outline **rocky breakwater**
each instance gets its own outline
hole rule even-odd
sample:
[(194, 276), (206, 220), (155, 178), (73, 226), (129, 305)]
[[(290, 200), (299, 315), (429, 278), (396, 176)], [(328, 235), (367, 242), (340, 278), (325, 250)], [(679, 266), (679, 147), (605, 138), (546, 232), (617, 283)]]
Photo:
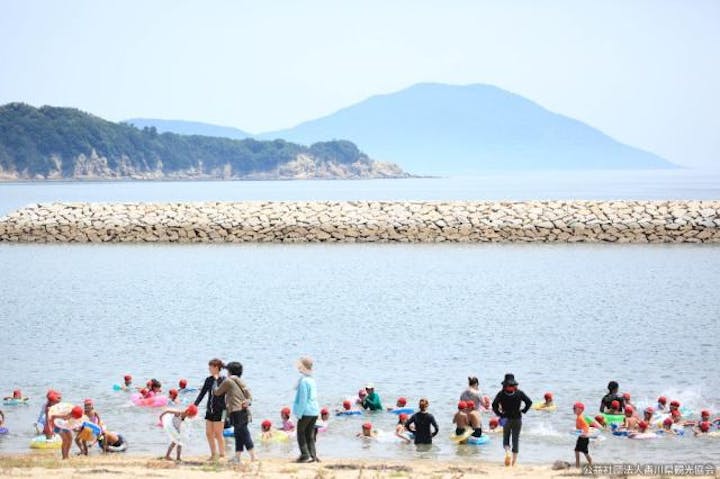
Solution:
[(516, 202), (380, 202), (349, 201), (329, 202), (139, 203), (110, 204), (60, 203), (30, 205), (0, 219), (0, 241), (43, 243), (169, 242), (178, 243), (305, 242), (543, 242), (678, 243), (720, 243), (720, 201), (538, 201)]

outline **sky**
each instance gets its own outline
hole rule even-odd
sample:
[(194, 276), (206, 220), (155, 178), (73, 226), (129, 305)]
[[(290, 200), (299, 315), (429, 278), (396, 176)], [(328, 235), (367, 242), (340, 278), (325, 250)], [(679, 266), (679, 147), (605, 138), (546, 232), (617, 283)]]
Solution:
[(0, 0), (0, 104), (20, 101), (36, 105), (73, 106), (113, 121), (137, 117), (191, 120), (231, 126), (255, 133), (286, 128), (330, 113), (374, 95), (397, 91), (417, 83), (491, 84), (526, 97), (551, 110), (586, 122), (620, 141), (653, 152), (685, 167), (720, 169), (720, 0), (497, 0), (389, 1), (215, 0), (211, 2), (176, 0), (133, 1), (67, 0)]

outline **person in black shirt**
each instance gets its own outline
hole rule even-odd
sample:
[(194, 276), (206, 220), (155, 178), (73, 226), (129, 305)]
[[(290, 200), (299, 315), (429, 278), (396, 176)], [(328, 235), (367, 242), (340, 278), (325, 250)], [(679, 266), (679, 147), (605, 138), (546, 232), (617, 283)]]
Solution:
[[(522, 425), (522, 414), (524, 414), (530, 409), (532, 402), (530, 398), (522, 391), (517, 389), (518, 383), (515, 379), (513, 374), (506, 374), (502, 383), (503, 389), (498, 392), (492, 404), (492, 408), (495, 414), (506, 420), (503, 426), (503, 445), (506, 451), (505, 458), (505, 465), (510, 466), (510, 440), (512, 437), (512, 466), (516, 464), (519, 448), (519, 437)], [(521, 410), (521, 404), (525, 405)]]
[[(438, 432), (438, 426), (434, 417), (434, 416), (426, 411), (429, 405), (428, 399), (421, 399), (419, 402), (419, 411), (414, 414), (406, 421), (404, 425), (406, 429), (414, 433), (414, 444), (418, 445), (427, 444), (427, 445), (432, 444), (432, 439)], [(434, 430), (435, 431), (431, 432), (431, 425)]]
[(619, 401), (619, 410), (623, 411), (625, 407), (625, 400), (623, 396), (618, 393), (619, 388), (619, 384), (615, 381), (610, 381), (608, 384), (608, 393), (602, 398), (600, 406), (599, 412), (604, 413), (606, 409), (611, 409), (611, 405), (613, 401)]
[(208, 395), (207, 406), (205, 418), (206, 422), (206, 436), (211, 452), (211, 460), (215, 460), (219, 457), (224, 457), (225, 447), (223, 435), (224, 425), (223, 413), (225, 412), (225, 396), (215, 396), (212, 392), (218, 388), (225, 378), (220, 375), (220, 370), (224, 367), (223, 362), (219, 359), (211, 359), (208, 364), (210, 376), (207, 377), (202, 388), (194, 402), (196, 406), (200, 404), (206, 394)]

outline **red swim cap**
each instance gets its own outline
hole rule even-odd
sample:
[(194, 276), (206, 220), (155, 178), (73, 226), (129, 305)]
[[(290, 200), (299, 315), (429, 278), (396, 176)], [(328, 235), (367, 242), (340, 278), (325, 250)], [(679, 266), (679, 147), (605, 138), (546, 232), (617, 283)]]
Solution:
[(93, 404), (93, 400), (88, 398), (84, 400), (84, 405), (87, 406), (92, 406)]
[(573, 404), (573, 409), (578, 409), (582, 411), (584, 411), (585, 407), (583, 403), (581, 402), (577, 402)]
[(457, 405), (458, 410), (464, 410), (467, 406), (465, 401), (459, 401)]
[(404, 407), (407, 403), (407, 402), (406, 398), (402, 397), (400, 397), (399, 399), (398, 397), (397, 404), (398, 404), (402, 407)]
[(175, 389), (170, 389), (168, 392), (168, 394), (171, 399), (175, 399), (178, 395), (178, 391)]
[(654, 408), (650, 407), (648, 407), (643, 411), (647, 414), (654, 414)]
[(626, 392), (624, 394), (623, 392), (623, 396), (624, 400), (628, 401), (632, 398), (631, 397), (630, 393)]
[(658, 401), (659, 404), (665, 405), (667, 402), (667, 398), (664, 396), (660, 396), (657, 401)]
[(186, 379), (180, 379), (179, 382), (179, 387), (182, 389), (186, 388), (187, 384), (188, 383)]
[(595, 416), (595, 419), (599, 424), (604, 425), (605, 425), (605, 419), (603, 415), (599, 415)]
[(490, 426), (495, 426), (499, 425), (499, 421), (497, 417), (491, 417), (489, 421)]
[(367, 396), (367, 391), (364, 389), (362, 389), (358, 391), (358, 395), (361, 397), (363, 397)]
[(329, 410), (326, 408), (322, 408), (320, 412), (321, 415), (327, 415), (329, 414)]
[(367, 422), (362, 425), (362, 427), (363, 429), (370, 430), (372, 429), (372, 424), (368, 422)]
[(83, 415), (83, 410), (84, 409), (79, 406), (74, 406), (71, 411), (71, 416), (75, 419), (80, 419)]
[(710, 417), (711, 414), (709, 410), (705, 409), (704, 408), (701, 412), (701, 417)]
[(126, 382), (130, 382), (132, 380), (132, 376), (128, 374), (124, 376), (124, 381)]
[(671, 416), (673, 417), (677, 417), (681, 416), (681, 414), (679, 410), (675, 409), (673, 411), (672, 409)]
[(261, 426), (263, 429), (268, 430), (271, 428), (272, 424), (272, 422), (271, 421), (266, 419), (267, 420), (262, 421)]
[(351, 408), (351, 402), (349, 400), (345, 400), (344, 402), (343, 400), (343, 408), (346, 410), (350, 410)]
[(611, 408), (617, 410), (620, 408), (620, 404), (619, 401), (615, 400), (614, 399), (611, 403)]
[(144, 388), (143, 387), (140, 391), (140, 394), (143, 396), (147, 396), (148, 392), (148, 389)]
[(672, 400), (674, 401), (671, 401), (670, 406), (677, 407), (679, 408), (680, 406), (680, 402), (676, 400)]
[(702, 421), (701, 423), (700, 421), (699, 427), (702, 432), (708, 432), (710, 428), (710, 422), (708, 421)]
[(626, 416), (627, 415), (632, 415), (634, 411), (632, 407), (630, 406), (625, 406), (624, 411)]
[(549, 401), (553, 399), (553, 394), (550, 392), (546, 392), (544, 395), (544, 399), (547, 401)]
[(643, 431), (648, 428), (648, 424), (646, 421), (642, 420), (638, 423), (639, 430)]
[(673, 423), (672, 419), (668, 417), (669, 418), (664, 419), (663, 424), (663, 425), (667, 426), (671, 426)]
[(283, 415), (290, 416), (291, 412), (291, 409), (288, 407), (283, 407), (281, 410), (281, 414)]
[(198, 407), (194, 404), (192, 404), (188, 406), (185, 412), (189, 417), (193, 417), (197, 415), (198, 411)]
[(13, 391), (13, 398), (18, 399), (22, 398), (22, 393), (20, 389), (17, 389)]
[(47, 400), (51, 402), (55, 402), (60, 400), (61, 396), (59, 392), (51, 390), (47, 394)]
[(408, 418), (408, 414), (404, 413), (400, 413), (402, 414), (399, 414), (399, 420), (404, 423)]

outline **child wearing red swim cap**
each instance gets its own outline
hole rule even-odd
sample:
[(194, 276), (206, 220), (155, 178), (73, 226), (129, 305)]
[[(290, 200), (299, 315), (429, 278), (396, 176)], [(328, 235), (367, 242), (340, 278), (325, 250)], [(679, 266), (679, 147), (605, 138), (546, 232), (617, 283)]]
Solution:
[[(161, 414), (159, 419), (162, 424), (163, 417), (167, 415), (172, 415), (172, 425), (176, 432), (180, 433), (186, 418), (194, 418), (197, 414), (198, 408), (195, 404), (191, 404), (184, 410), (178, 410), (168, 409)], [(175, 442), (176, 441), (171, 441), (165, 456), (165, 460), (172, 460), (170, 456), (174, 448), (176, 448), (176, 461), (181, 461), (181, 457), (182, 445)]]
[(577, 439), (574, 451), (575, 452), (576, 466), (578, 469), (580, 466), (580, 453), (583, 453), (589, 465), (592, 465), (592, 459), (589, 453), (589, 426), (583, 415), (585, 408), (584, 404), (580, 402), (576, 402), (573, 407), (573, 411), (576, 416), (576, 429), (580, 431), (580, 434)]
[[(453, 424), (455, 424), (455, 437), (462, 437), (466, 432), (469, 426), (469, 419), (466, 410), (469, 407), (465, 401), (459, 401), (457, 407), (458, 409), (453, 418)], [(466, 443), (466, 439), (457, 442), (462, 444)]]
[(282, 423), (280, 430), (287, 432), (291, 432), (295, 430), (295, 425), (291, 418), (291, 409), (288, 407), (283, 407), (280, 412), (280, 415)]

